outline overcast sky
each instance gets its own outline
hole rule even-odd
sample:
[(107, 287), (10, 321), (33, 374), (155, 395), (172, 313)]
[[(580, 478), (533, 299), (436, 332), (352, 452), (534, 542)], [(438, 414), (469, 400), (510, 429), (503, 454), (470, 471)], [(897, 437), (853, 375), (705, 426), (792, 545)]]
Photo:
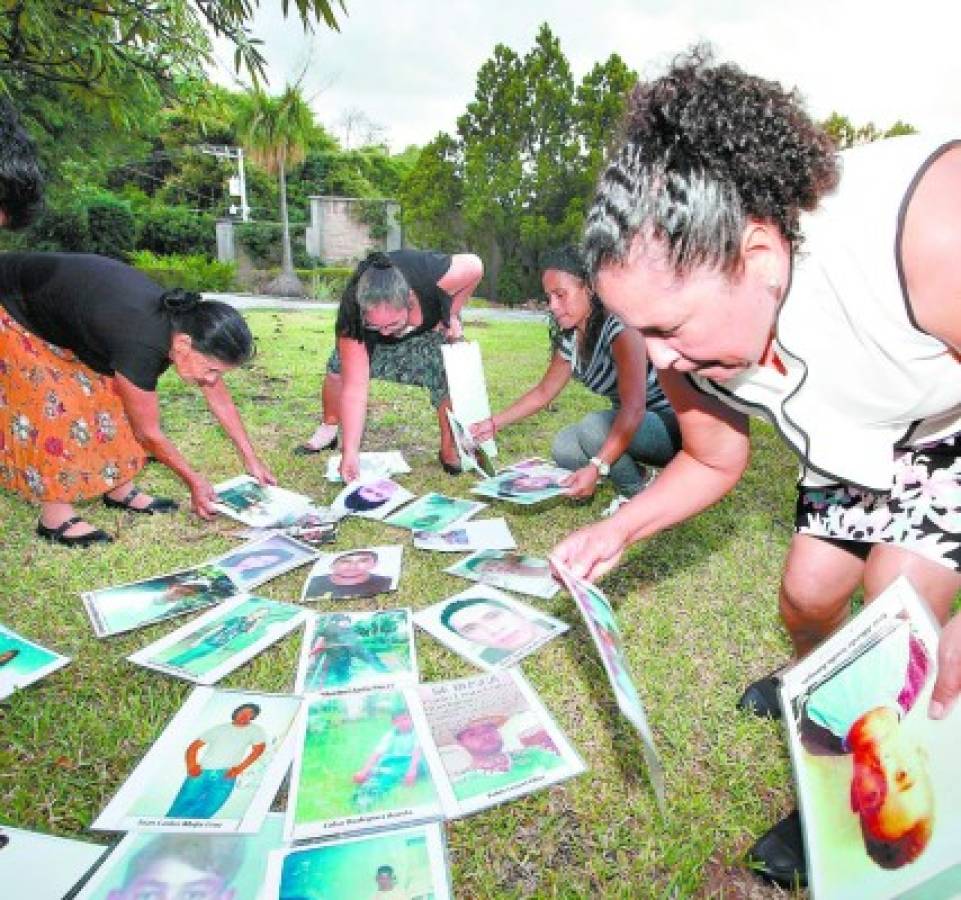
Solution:
[[(264, 41), (272, 91), (278, 91), (309, 64), (304, 86), (320, 121), (342, 138), (341, 119), (347, 109), (358, 109), (383, 128), (393, 151), (428, 142), (439, 130), (454, 134), (457, 119), (473, 96), (477, 71), (497, 43), (505, 43), (521, 55), (530, 50), (540, 24), (546, 21), (559, 39), (577, 80), (614, 51), (642, 75), (656, 75), (672, 55), (701, 39), (710, 41), (721, 58), (733, 60), (747, 70), (799, 88), (817, 119), (837, 110), (859, 125), (871, 121), (884, 128), (900, 118), (925, 131), (961, 131), (961, 3), (956, 0), (803, 0), (474, 0), (348, 0), (339, 34), (319, 25), (313, 35), (305, 37), (298, 19), (283, 20), (278, 0), (262, 0), (264, 8), (253, 22), (254, 33)], [(220, 68), (212, 75), (221, 82), (230, 83), (232, 55), (223, 44), (216, 45)]]

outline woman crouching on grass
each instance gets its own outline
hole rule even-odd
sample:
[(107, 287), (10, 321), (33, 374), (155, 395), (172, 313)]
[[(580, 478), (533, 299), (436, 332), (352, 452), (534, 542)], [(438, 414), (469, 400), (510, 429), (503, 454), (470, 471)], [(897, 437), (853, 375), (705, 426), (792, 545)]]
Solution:
[(132, 483), (150, 454), (174, 471), (190, 489), (193, 510), (204, 519), (213, 517), (214, 492), (209, 482), (196, 472), (160, 428), (156, 388), (159, 376), (172, 364), (183, 381), (200, 387), (207, 404), (237, 448), (247, 471), (263, 483), (275, 483), (272, 475), (256, 455), (221, 375), (249, 360), (254, 352), (253, 338), (243, 318), (232, 307), (178, 290), (168, 292), (140, 272), (115, 260), (93, 255), (40, 253), (0, 253), (0, 485), (41, 506), (37, 536), (70, 547), (84, 547), (113, 539), (77, 516), (73, 503), (102, 496), (104, 505), (144, 514), (173, 512), (176, 502), (143, 494)]
[(440, 345), (462, 338), (460, 311), (483, 276), (482, 260), (471, 254), (447, 254), (431, 251), (402, 250), (372, 253), (358, 265), (342, 296), (336, 322), (336, 346), (328, 361), (322, 392), (323, 421), (308, 441), (296, 449), (297, 454), (314, 453), (337, 446), (339, 426), (343, 426), (343, 452), (340, 473), (347, 484), (359, 478), (359, 452), (366, 419), (370, 379), (377, 379), (425, 387), (437, 412), (440, 432), (439, 463), (448, 474), (460, 474), (459, 458), (446, 413), (451, 408)]
[(498, 431), (547, 407), (573, 378), (610, 403), (611, 409), (593, 412), (556, 434), (551, 452), (558, 465), (574, 471), (565, 484), (569, 495), (578, 499), (593, 496), (600, 477), (609, 476), (617, 492), (609, 513), (645, 488), (652, 478), (647, 465), (665, 466), (681, 447), (676, 414), (659, 386), (655, 370), (648, 360), (642, 335), (605, 310), (592, 288), (581, 254), (572, 246), (553, 250), (545, 259), (542, 282), (550, 306), (552, 355), (549, 366), (539, 382), (508, 407), (470, 428), (475, 441), (490, 440)]

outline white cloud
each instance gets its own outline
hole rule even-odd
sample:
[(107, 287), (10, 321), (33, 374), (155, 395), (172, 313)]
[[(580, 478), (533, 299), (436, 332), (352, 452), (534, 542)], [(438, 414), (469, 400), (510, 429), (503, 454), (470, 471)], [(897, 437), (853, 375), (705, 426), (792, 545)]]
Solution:
[[(422, 0), (349, 0), (339, 34), (320, 27), (306, 39), (298, 20), (284, 21), (274, 4), (259, 13), (252, 27), (263, 40), (273, 88), (298, 76), (309, 54), (311, 61), (305, 84), (320, 120), (333, 129), (344, 110), (355, 106), (386, 129), (393, 148), (425, 143), (441, 130), (451, 133), (473, 94), (476, 72), (500, 41), (522, 55), (531, 47), (541, 22), (549, 22), (578, 79), (614, 51), (642, 75), (656, 74), (665, 61), (698, 40), (709, 40), (722, 58), (733, 60), (749, 71), (799, 88), (816, 118), (837, 110), (859, 124), (869, 121), (884, 127), (901, 118), (922, 129), (961, 133), (961, 56), (955, 47), (961, 28), (961, 5), (951, 0), (916, 0), (909, 4), (845, 0), (620, 0), (505, 0), (429, 2)], [(219, 44), (219, 57), (229, 61), (232, 53)], [(225, 82), (230, 76), (223, 71), (214, 77)]]

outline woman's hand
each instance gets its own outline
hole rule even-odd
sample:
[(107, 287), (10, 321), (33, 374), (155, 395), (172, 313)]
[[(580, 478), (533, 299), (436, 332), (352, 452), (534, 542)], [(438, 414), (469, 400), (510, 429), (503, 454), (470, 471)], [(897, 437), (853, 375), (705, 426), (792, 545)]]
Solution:
[(263, 462), (255, 457), (246, 462), (246, 471), (262, 485), (277, 485), (277, 479)]
[(566, 494), (573, 498), (580, 499), (592, 497), (595, 492), (599, 474), (597, 469), (593, 464), (589, 464), (571, 474), (561, 481), (560, 485), (566, 489)]
[(497, 431), (497, 426), (493, 416), (489, 418), (472, 424), (469, 429), (471, 436), (476, 443), (482, 443), (492, 439)]
[(194, 513), (204, 520), (211, 520), (216, 516), (217, 512), (213, 505), (218, 501), (212, 485), (205, 479), (200, 476), (196, 476), (188, 484), (191, 494), (191, 507)]
[(463, 324), (459, 315), (451, 315), (447, 326), (445, 330), (445, 338), (447, 342), (451, 343), (459, 341), (463, 339)]
[(627, 546), (626, 536), (617, 524), (616, 517), (580, 529), (571, 534), (552, 550), (549, 557), (551, 561), (555, 561), (578, 576), (589, 580), (594, 581), (613, 569), (618, 563), (623, 552)]
[(961, 692), (961, 613), (956, 613), (941, 632), (938, 647), (938, 673), (929, 708), (929, 717), (941, 720), (950, 714)]
[(345, 453), (342, 457), (339, 472), (345, 484), (351, 484), (359, 478), (360, 472), (359, 457)]

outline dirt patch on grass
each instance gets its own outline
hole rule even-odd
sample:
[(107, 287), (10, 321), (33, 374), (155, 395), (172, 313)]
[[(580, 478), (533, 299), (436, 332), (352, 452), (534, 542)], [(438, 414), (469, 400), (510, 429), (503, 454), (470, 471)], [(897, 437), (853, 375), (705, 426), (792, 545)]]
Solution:
[(783, 898), (807, 898), (807, 892), (802, 890), (797, 892), (788, 891), (763, 881), (743, 866), (726, 864), (716, 859), (710, 859), (704, 868), (704, 886), (695, 896), (704, 900), (708, 898), (724, 898), (724, 900), (783, 900)]

